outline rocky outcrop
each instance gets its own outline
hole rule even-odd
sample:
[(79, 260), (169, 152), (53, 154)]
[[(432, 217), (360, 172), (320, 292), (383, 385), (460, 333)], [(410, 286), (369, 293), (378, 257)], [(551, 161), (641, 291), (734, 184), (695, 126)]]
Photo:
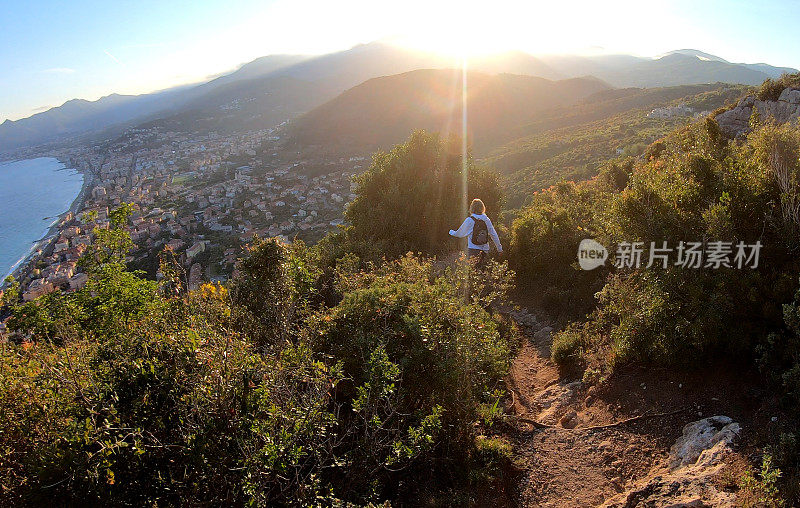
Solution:
[(800, 115), (800, 89), (790, 87), (783, 90), (777, 101), (762, 101), (751, 95), (743, 98), (734, 108), (716, 116), (716, 120), (724, 134), (732, 139), (744, 135), (750, 131), (750, 119), (754, 110), (758, 112), (761, 120), (766, 122), (770, 119), (776, 123), (781, 124), (797, 120)]
[(687, 424), (683, 429), (682, 435), (671, 448), (668, 464), (654, 470), (645, 478), (636, 483), (632, 488), (606, 501), (602, 506), (608, 508), (661, 507), (731, 507), (735, 505), (735, 494), (721, 491), (716, 488), (713, 481), (724, 466), (723, 459), (725, 454), (732, 450), (732, 443), (740, 431), (739, 425), (726, 416), (714, 416)]
[(670, 450), (670, 466), (673, 470), (688, 465), (711, 465), (719, 463), (722, 454), (728, 449), (740, 430), (739, 424), (732, 421), (728, 416), (714, 416), (687, 424), (683, 429), (683, 433)]

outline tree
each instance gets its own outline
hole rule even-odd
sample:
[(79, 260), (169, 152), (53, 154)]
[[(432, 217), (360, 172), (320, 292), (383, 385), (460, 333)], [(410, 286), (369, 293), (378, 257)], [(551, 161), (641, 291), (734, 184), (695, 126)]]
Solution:
[[(415, 131), (406, 143), (395, 146), (391, 151), (376, 153), (370, 169), (358, 178), (357, 196), (346, 211), (345, 217), (352, 225), (349, 235), (352, 241), (369, 243), (387, 257), (395, 257), (410, 251), (432, 254), (444, 251), (454, 245), (448, 234), (449, 229), (457, 227), (467, 214), (466, 203), (473, 198), (482, 198), (490, 213), (500, 211), (501, 193), (497, 176), (489, 171), (475, 166), (469, 154), (466, 164), (466, 176), (462, 164), (461, 141), (455, 136), (443, 141), (438, 134)], [(465, 175), (467, 186), (464, 190)]]

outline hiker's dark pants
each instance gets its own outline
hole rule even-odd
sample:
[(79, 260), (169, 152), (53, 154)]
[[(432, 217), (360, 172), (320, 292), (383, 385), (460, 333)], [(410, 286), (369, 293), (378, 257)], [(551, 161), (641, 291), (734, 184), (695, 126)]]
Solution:
[(489, 254), (485, 251), (479, 249), (475, 249), (469, 248), (467, 253), (470, 260), (477, 259), (476, 264), (477, 267), (482, 268), (485, 264)]

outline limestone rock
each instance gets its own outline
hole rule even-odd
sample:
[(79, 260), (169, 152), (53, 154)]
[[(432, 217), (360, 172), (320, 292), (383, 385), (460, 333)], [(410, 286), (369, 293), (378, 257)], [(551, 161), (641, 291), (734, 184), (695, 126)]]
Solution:
[[(714, 416), (687, 424), (683, 429), (683, 433), (670, 450), (670, 467), (674, 469), (689, 464), (712, 464), (719, 461), (717, 456), (731, 444), (740, 431), (740, 426), (727, 416)], [(716, 446), (721, 442), (723, 446)]]
[(716, 116), (716, 120), (724, 134), (732, 139), (746, 134), (750, 129), (749, 123), (753, 110), (757, 110), (762, 121), (771, 120), (779, 124), (795, 121), (800, 117), (800, 89), (785, 88), (777, 101), (760, 101), (754, 96), (748, 96), (740, 100), (738, 104), (733, 108)]
[(731, 450), (732, 443), (740, 430), (739, 425), (726, 416), (715, 416), (688, 423), (683, 429), (683, 433), (670, 450), (669, 466), (656, 468), (645, 478), (637, 482), (628, 490), (607, 500), (602, 506), (606, 508), (616, 508), (646, 506), (651, 507), (704, 507), (708, 506), (721, 507), (735, 507), (735, 494), (718, 491), (712, 481), (724, 466), (723, 459), (724, 454)]

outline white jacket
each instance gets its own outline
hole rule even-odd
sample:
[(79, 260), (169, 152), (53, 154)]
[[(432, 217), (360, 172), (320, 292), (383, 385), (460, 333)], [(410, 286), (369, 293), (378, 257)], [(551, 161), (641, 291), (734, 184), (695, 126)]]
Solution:
[(467, 237), (469, 249), (483, 250), (488, 252), (490, 249), (488, 242), (483, 245), (473, 245), (471, 236), (475, 222), (474, 218), (482, 220), (485, 222), (490, 236), (498, 252), (502, 252), (503, 250), (498, 235), (489, 218), (484, 214), (473, 214), (466, 218), (458, 230), (450, 230), (449, 234), (455, 237), (462, 238)]

